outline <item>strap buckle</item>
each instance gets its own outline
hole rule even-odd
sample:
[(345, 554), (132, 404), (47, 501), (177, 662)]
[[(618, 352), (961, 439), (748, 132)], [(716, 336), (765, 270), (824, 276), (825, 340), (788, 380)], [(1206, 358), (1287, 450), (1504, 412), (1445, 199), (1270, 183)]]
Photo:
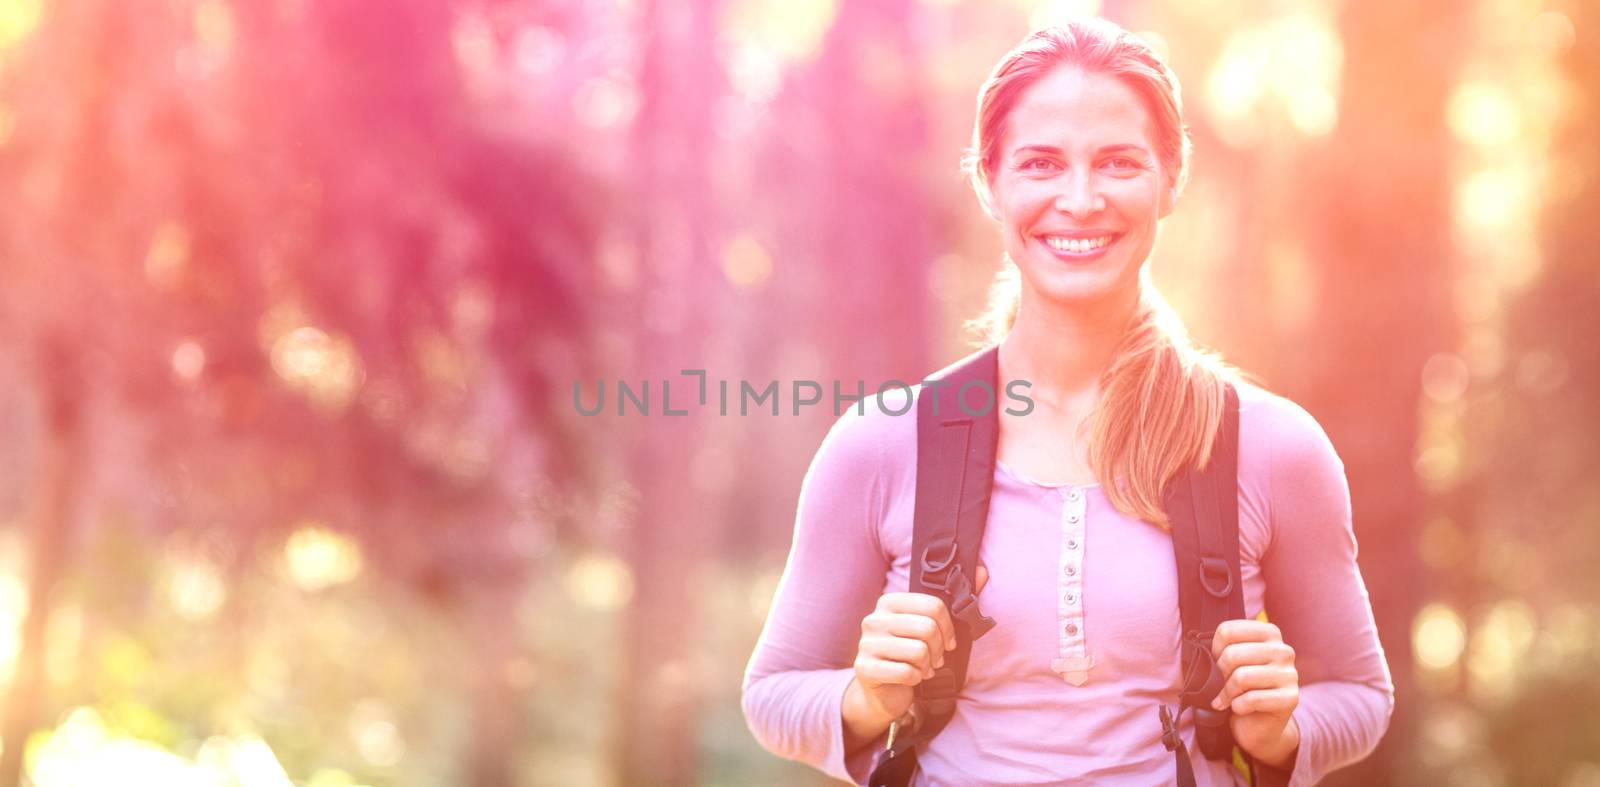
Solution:
[(1212, 556), (1202, 556), (1200, 562), (1199, 580), (1205, 591), (1214, 597), (1221, 599), (1228, 599), (1232, 592), (1234, 581), (1233, 572), (1227, 562), (1221, 558)]
[(956, 561), (958, 547), (953, 538), (943, 538), (926, 546), (921, 557), (921, 580), (923, 585), (942, 591), (949, 592), (951, 583), (955, 580), (955, 572), (959, 571), (960, 566)]
[(1178, 732), (1176, 717), (1165, 703), (1158, 706), (1160, 720), (1162, 725), (1163, 733), (1161, 740), (1167, 751), (1175, 751), (1183, 744)]
[(952, 571), (951, 579), (955, 582), (956, 586), (950, 610), (955, 621), (965, 623), (970, 640), (980, 639), (997, 624), (993, 619), (984, 615), (979, 607), (977, 597), (972, 591), (971, 584), (957, 565)]
[(885, 751), (893, 753), (897, 739), (903, 731), (907, 735), (914, 734), (921, 726), (922, 718), (918, 711), (918, 705), (914, 702), (905, 713), (890, 723)]
[(957, 545), (953, 539), (945, 538), (928, 545), (924, 550), (921, 559), (921, 582), (923, 586), (942, 592), (948, 597), (950, 613), (955, 621), (966, 625), (966, 636), (973, 640), (979, 639), (996, 625), (995, 621), (982, 613), (972, 584), (957, 560)]
[(1179, 704), (1197, 708), (1206, 707), (1221, 690), (1225, 682), (1222, 672), (1211, 651), (1211, 641), (1214, 637), (1214, 631), (1198, 631), (1190, 630), (1182, 638), (1180, 651), (1182, 663), (1183, 679)]

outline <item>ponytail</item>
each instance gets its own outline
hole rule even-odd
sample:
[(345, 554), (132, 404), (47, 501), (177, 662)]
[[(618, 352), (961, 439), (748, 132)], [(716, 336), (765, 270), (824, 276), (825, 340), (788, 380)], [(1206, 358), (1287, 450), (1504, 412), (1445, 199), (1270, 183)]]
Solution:
[[(1110, 363), (1100, 376), (1098, 403), (1084, 425), (1088, 431), (1087, 453), (1089, 464), (1114, 507), (1125, 515), (1151, 522), (1165, 529), (1170, 527), (1163, 502), (1166, 485), (1192, 462), (1203, 467), (1209, 460), (1217, 432), (1222, 422), (1226, 385), (1240, 381), (1239, 372), (1214, 354), (1193, 344), (1178, 316), (1142, 271), (1140, 278), (1140, 302)], [(968, 323), (992, 343), (1004, 338), (1014, 324), (1020, 299), (1020, 279), (1015, 266), (1009, 259), (992, 286), (986, 314)]]

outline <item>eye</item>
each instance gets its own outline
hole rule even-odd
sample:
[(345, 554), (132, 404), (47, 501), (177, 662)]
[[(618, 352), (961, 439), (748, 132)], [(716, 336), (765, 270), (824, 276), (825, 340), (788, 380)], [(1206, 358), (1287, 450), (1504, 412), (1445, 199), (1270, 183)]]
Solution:
[(1104, 163), (1108, 168), (1115, 170), (1133, 170), (1142, 169), (1142, 164), (1135, 160), (1125, 156), (1118, 156), (1106, 160)]
[(1019, 169), (1025, 172), (1048, 172), (1053, 171), (1058, 168), (1056, 162), (1048, 158), (1040, 157), (1031, 159), (1023, 163)]

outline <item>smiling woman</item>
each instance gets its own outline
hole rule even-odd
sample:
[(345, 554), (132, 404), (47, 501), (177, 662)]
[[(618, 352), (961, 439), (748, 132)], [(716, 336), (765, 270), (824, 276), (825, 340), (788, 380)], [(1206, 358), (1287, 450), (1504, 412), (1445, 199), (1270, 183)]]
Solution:
[(1002, 226), (1007, 254), (1037, 293), (1057, 301), (1095, 300), (1110, 292), (1136, 293), (1139, 273), (1155, 242), (1157, 222), (1171, 212), (1176, 200), (1176, 167), (1163, 165), (1154, 154), (1156, 135), (1139, 95), (1119, 78), (1069, 67), (1055, 69), (1039, 80), (1007, 114), (1002, 134), (983, 158), (985, 174), (978, 186), (990, 213)]
[(849, 413), (836, 422), (805, 475), (789, 562), (744, 681), (744, 713), (756, 738), (771, 750), (850, 781), (884, 787), (948, 784), (1174, 783), (1185, 786), (1244, 784), (1235, 751), (1255, 784), (1308, 784), (1372, 751), (1393, 710), (1393, 689), (1360, 572), (1342, 463), (1318, 423), (1298, 405), (1257, 386), (1193, 343), (1145, 275), (1160, 221), (1174, 210), (1185, 181), (1189, 150), (1176, 77), (1147, 44), (1106, 21), (1094, 20), (1038, 31), (1005, 56), (980, 91), (973, 143), (965, 161), (984, 209), (997, 222), (1015, 283), (1002, 290), (990, 319), (994, 343), (934, 376), (943, 383), (993, 377), (997, 384), (1027, 383), (1035, 406), (1026, 413), (938, 420), (938, 386), (918, 387), (918, 420)]

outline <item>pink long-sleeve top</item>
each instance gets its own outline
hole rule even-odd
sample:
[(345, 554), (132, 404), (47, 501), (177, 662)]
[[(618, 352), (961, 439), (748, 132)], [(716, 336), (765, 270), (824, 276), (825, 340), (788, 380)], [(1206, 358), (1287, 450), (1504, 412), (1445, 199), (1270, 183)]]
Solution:
[[(1099, 485), (1050, 485), (1022, 477), (1001, 463), (995, 469), (991, 506), (979, 555), (991, 575), (979, 601), (997, 627), (973, 644), (968, 677), (950, 724), (920, 752), (916, 785), (1166, 784), (1175, 781), (1174, 756), (1161, 745), (1157, 704), (1177, 705), (1180, 622), (1173, 546), (1167, 532), (1114, 510)], [(846, 753), (840, 709), (861, 635), (860, 624), (882, 593), (908, 590), (916, 468), (916, 409), (895, 417), (904, 399), (879, 410), (869, 396), (863, 413), (852, 408), (831, 427), (803, 481), (792, 547), (769, 617), (744, 675), (742, 705), (749, 728), (765, 749), (863, 785), (885, 740)], [(1249, 384), (1241, 384), (1238, 490), (1242, 582), (1247, 616), (1266, 611), (1295, 652), (1301, 693), (1295, 716), (1301, 735), (1290, 784), (1308, 785), (1371, 752), (1386, 728), (1393, 708), (1393, 687), (1359, 568), (1344, 466), (1319, 424), (1297, 404)], [(1179, 731), (1190, 749), (1199, 786), (1244, 784), (1236, 768), (1198, 753), (1191, 712), (1183, 714)]]

